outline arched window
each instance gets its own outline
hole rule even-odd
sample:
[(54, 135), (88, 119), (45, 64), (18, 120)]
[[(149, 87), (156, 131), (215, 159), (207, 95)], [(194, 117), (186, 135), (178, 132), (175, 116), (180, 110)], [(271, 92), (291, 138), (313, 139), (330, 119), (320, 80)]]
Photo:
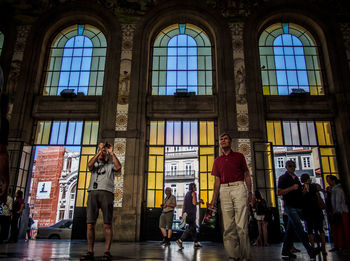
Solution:
[(264, 95), (285, 95), (307, 93), (314, 95), (324, 95), (322, 72), (319, 60), (319, 48), (315, 43), (315, 41), (310, 33), (300, 26), (290, 23), (280, 23), (267, 27), (260, 36), (259, 43), (260, 61), (263, 92)]
[(0, 30), (0, 57), (1, 55), (4, 41), (4, 35)]
[(106, 54), (106, 48), (107, 46), (105, 37), (100, 30), (93, 26), (89, 25), (73, 25), (61, 31), (54, 39), (50, 48), (49, 60), (45, 74), (45, 78), (43, 92), (43, 96), (54, 96), (61, 95), (62, 91), (70, 91), (76, 94), (81, 93), (84, 95), (102, 95)]
[(153, 47), (152, 82), (152, 95), (173, 95), (176, 93), (193, 93), (197, 95), (212, 95), (213, 85), (212, 77), (213, 73), (212, 58), (211, 52), (212, 47), (209, 38), (203, 30), (191, 24), (175, 24), (166, 28), (159, 33), (156, 38)]

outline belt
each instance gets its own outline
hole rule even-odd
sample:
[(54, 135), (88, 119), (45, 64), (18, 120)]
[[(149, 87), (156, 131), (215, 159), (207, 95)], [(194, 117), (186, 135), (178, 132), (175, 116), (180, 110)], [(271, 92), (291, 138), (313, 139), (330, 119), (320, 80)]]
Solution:
[(235, 181), (237, 182), (232, 182), (220, 184), (221, 186), (225, 187), (232, 186), (236, 186), (240, 185), (244, 183), (243, 181)]

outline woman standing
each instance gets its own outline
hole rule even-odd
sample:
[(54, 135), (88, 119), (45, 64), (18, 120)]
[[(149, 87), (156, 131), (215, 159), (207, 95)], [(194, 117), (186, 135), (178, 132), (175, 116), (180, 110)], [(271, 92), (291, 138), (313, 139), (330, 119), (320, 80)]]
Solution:
[(204, 203), (202, 199), (201, 198), (198, 202), (197, 200), (196, 189), (197, 189), (195, 183), (190, 183), (189, 187), (189, 191), (186, 193), (182, 210), (183, 215), (185, 213), (187, 214), (186, 221), (188, 225), (185, 231), (180, 238), (176, 242), (180, 248), (181, 249), (183, 249), (183, 241), (190, 235), (191, 235), (194, 242), (194, 248), (198, 248), (203, 247), (198, 243), (198, 239), (196, 229), (196, 213), (197, 207), (200, 203)]
[(23, 196), (23, 192), (19, 190), (18, 190), (15, 195), (16, 199), (13, 204), (12, 214), (11, 221), (11, 233), (10, 242), (15, 243), (17, 242), (19, 230), (19, 225), (18, 223), (25, 205), (24, 203)]
[(262, 198), (261, 194), (257, 189), (255, 192), (255, 202), (254, 207), (255, 213), (255, 217), (257, 221), (258, 225), (258, 230), (259, 234), (255, 244), (258, 246), (268, 246), (268, 238), (267, 223), (265, 220), (265, 216), (267, 212), (267, 205), (266, 201)]

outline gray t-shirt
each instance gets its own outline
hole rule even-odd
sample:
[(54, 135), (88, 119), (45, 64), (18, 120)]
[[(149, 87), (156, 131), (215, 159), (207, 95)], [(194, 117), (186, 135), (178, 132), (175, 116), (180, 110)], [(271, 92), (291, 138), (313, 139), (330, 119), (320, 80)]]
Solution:
[[(91, 171), (91, 177), (89, 186), (87, 191), (99, 190), (103, 190), (108, 191), (112, 193), (114, 193), (114, 178), (115, 180), (114, 172), (116, 172), (112, 169), (114, 168), (114, 163), (112, 162), (106, 162), (106, 163), (96, 161), (98, 162), (95, 162), (92, 170)], [(94, 188), (94, 183), (97, 183), (97, 188)]]

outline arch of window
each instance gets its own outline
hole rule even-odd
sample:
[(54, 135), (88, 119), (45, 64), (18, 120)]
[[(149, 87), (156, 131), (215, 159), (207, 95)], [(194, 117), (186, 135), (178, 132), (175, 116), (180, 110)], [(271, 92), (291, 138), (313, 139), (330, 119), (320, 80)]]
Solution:
[(312, 36), (307, 30), (300, 26), (292, 23), (279, 23), (270, 26), (263, 31), (259, 39), (259, 49), (263, 95), (285, 95), (305, 93), (312, 95), (324, 95), (324, 89), (323, 85), (322, 72), (319, 59), (319, 48)]
[(4, 35), (0, 30), (0, 57), (1, 55), (4, 41)]
[(54, 39), (50, 47), (48, 64), (44, 74), (45, 75), (43, 93), (44, 96), (54, 96), (61, 95), (62, 90), (73, 92), (76, 94), (81, 93), (84, 95), (102, 95), (107, 44), (104, 34), (98, 29), (91, 25), (79, 25), (77, 24), (66, 28), (59, 33)]
[(162, 30), (156, 37), (153, 46), (152, 81), (152, 95), (173, 95), (176, 93), (193, 93), (196, 95), (212, 95), (213, 91), (213, 82), (212, 77), (213, 73), (212, 56), (212, 45), (207, 35), (203, 30), (196, 26), (191, 24), (174, 24)]

